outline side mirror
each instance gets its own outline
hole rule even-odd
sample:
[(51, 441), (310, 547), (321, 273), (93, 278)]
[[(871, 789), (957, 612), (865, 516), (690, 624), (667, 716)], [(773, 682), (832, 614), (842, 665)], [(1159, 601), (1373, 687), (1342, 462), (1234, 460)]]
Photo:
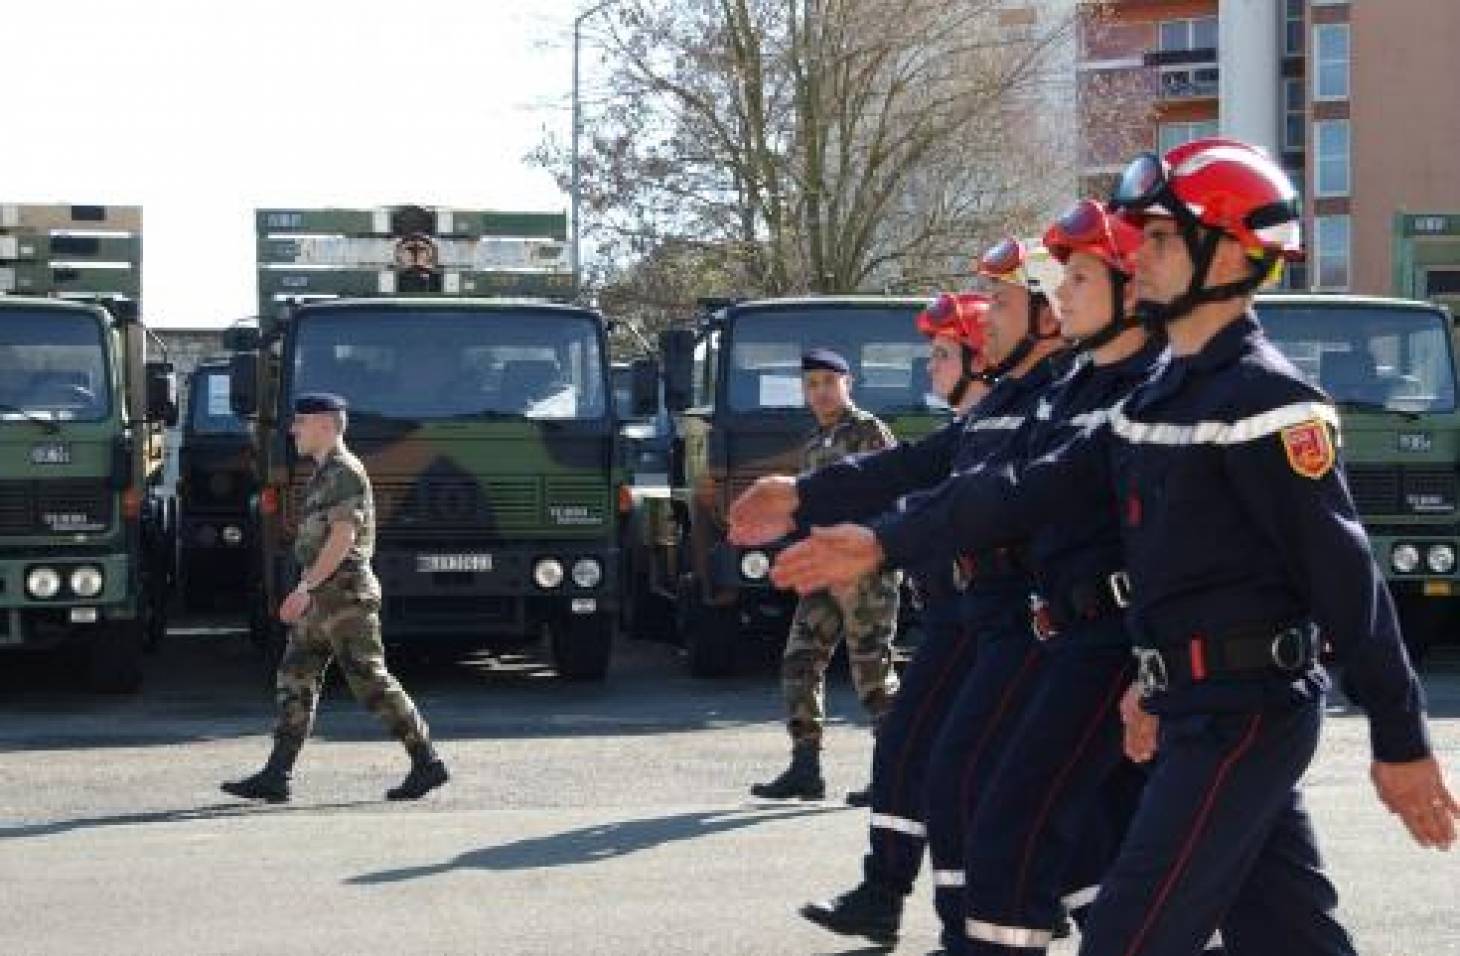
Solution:
[(223, 331), (222, 342), (224, 348), (232, 352), (241, 352), (256, 351), (259, 347), (261, 338), (259, 330), (256, 326), (233, 326)]
[(177, 379), (174, 367), (170, 362), (154, 361), (146, 363), (145, 369), (147, 412), (147, 418), (152, 421), (158, 421), (169, 427), (177, 425), (179, 412)]
[(631, 412), (636, 417), (649, 417), (657, 413), (659, 404), (659, 369), (657, 361), (653, 359), (638, 359), (633, 362), (631, 368)]
[(664, 367), (664, 394), (666, 408), (671, 411), (682, 411), (692, 405), (695, 335), (692, 329), (669, 329), (659, 335), (660, 350)]
[(256, 414), (258, 403), (258, 373), (259, 369), (257, 353), (251, 352), (236, 352), (230, 358), (230, 406), (234, 413), (241, 417), (247, 417)]

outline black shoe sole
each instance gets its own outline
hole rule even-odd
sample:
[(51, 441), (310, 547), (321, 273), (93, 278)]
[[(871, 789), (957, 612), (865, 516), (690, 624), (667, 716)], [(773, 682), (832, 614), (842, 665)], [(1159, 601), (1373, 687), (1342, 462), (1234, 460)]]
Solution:
[(898, 932), (865, 927), (852, 927), (837, 923), (830, 913), (813, 905), (805, 905), (799, 911), (801, 916), (825, 929), (840, 935), (864, 938), (876, 944), (892, 947), (897, 943), (899, 936)]
[(225, 785), (220, 785), (220, 790), (224, 793), (239, 799), (261, 801), (272, 804), (280, 804), (290, 802), (290, 795), (267, 794), (269, 795), (244, 793), (230, 789)]
[(446, 775), (438, 780), (431, 782), (424, 790), (407, 792), (387, 791), (385, 796), (387, 800), (395, 802), (419, 799), (449, 782), (450, 776)]
[(784, 795), (775, 795), (758, 792), (752, 788), (751, 795), (759, 799), (785, 801), (798, 800), (810, 802), (826, 800), (824, 792), (820, 794), (807, 794), (803, 793)]

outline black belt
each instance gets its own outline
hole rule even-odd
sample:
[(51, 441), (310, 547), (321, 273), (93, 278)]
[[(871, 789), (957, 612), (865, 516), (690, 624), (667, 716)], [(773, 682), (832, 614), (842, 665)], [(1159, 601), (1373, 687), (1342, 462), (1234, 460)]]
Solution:
[(1317, 629), (1311, 623), (1285, 627), (1262, 625), (1237, 626), (1215, 635), (1192, 634), (1184, 645), (1176, 643), (1160, 647), (1137, 647), (1133, 649), (1138, 665), (1138, 681), (1144, 696), (1180, 685), (1195, 684), (1214, 679), (1249, 680), (1273, 676), (1292, 677), (1304, 673), (1314, 666), (1318, 658)]
[(1032, 595), (1030, 600), (1031, 626), (1039, 640), (1048, 640), (1073, 625), (1091, 622), (1122, 613), (1130, 606), (1131, 593), (1129, 577), (1125, 571), (1117, 571), (1108, 574), (1080, 581), (1060, 591)]

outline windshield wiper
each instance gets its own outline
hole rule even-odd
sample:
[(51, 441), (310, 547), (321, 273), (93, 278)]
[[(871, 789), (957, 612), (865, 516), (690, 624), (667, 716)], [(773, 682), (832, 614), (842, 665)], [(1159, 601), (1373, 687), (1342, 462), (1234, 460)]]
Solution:
[(48, 434), (57, 434), (60, 430), (60, 425), (53, 419), (39, 416), (24, 408), (6, 403), (0, 403), (0, 413), (8, 413), (17, 414), (25, 419), (38, 425)]

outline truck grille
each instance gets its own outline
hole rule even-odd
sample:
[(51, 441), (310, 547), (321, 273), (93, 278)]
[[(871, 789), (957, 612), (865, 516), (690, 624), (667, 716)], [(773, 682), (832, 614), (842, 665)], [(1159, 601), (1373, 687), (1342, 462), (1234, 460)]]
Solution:
[(381, 481), (374, 486), (377, 516), (382, 531), (498, 531), (530, 530), (540, 523), (541, 498), (539, 481), (535, 478), (443, 479), (426, 478), (415, 481)]
[(103, 481), (96, 479), (55, 479), (43, 481), (0, 481), (0, 534), (23, 535), (102, 531), (112, 526), (114, 495)]
[(1348, 484), (1360, 515), (1427, 514), (1446, 514), (1454, 512), (1460, 491), (1460, 481), (1455, 470), (1448, 466), (1412, 466), (1403, 468), (1394, 466), (1357, 465), (1347, 467)]

